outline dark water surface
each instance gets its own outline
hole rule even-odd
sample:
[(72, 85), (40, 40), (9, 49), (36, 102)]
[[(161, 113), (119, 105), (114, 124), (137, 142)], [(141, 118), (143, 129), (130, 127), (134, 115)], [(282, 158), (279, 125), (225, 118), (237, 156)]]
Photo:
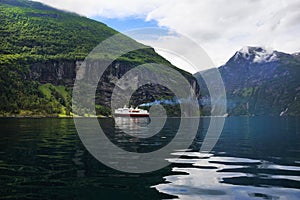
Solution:
[[(120, 172), (107, 167), (92, 157), (85, 149), (78, 136), (72, 119), (0, 119), (0, 199), (192, 199), (288, 199), (300, 199), (300, 118), (238, 117), (228, 117), (224, 129), (218, 142), (212, 152), (203, 153), (198, 151), (209, 123), (210, 118), (202, 118), (199, 127), (199, 133), (188, 151), (178, 159), (172, 158), (181, 151), (177, 148), (168, 159), (170, 165), (158, 171), (144, 174), (132, 174)], [(164, 132), (148, 141), (135, 139), (124, 134), (112, 119), (99, 119), (109, 138), (116, 144), (129, 151), (145, 152), (163, 147), (173, 138), (180, 120), (175, 118), (167, 121)], [(136, 124), (145, 125), (148, 121), (138, 120), (120, 120), (123, 127), (134, 134), (140, 131)]]

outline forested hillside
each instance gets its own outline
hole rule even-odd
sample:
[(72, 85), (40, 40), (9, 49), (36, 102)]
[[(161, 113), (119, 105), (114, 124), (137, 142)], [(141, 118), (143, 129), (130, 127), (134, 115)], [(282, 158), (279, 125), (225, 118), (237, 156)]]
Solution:
[[(118, 32), (101, 23), (76, 14), (62, 11), (52, 8), (37, 2), (33, 2), (25, 0), (0, 0), (0, 84), (1, 88), (0, 97), (0, 115), (4, 116), (15, 115), (45, 115), (50, 116), (65, 115), (69, 115), (71, 111), (71, 93), (76, 73), (76, 68), (84, 59), (90, 51), (102, 41)], [(174, 68), (170, 63), (160, 56), (151, 48), (146, 47), (143, 49), (127, 53), (114, 62), (112, 66), (119, 66), (119, 70), (115, 70), (113, 76), (120, 76), (133, 67), (144, 63), (151, 62), (164, 64)], [(110, 113), (108, 102), (114, 85), (107, 80), (107, 84), (100, 85), (98, 90), (97, 109), (98, 113), (106, 115)], [(191, 82), (195, 81), (190, 74), (178, 69), (183, 74), (188, 77)], [(173, 95), (167, 91), (163, 95), (168, 96)], [(139, 103), (137, 98), (134, 101), (135, 105)], [(124, 36), (124, 39), (131, 40), (129, 37)], [(199, 93), (199, 87), (196, 92)]]

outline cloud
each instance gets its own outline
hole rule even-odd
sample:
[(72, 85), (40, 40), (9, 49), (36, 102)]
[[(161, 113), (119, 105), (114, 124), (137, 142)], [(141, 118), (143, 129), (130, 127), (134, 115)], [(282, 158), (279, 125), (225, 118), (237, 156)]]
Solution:
[(33, 0), (38, 1), (57, 8), (65, 10), (72, 11), (85, 16), (91, 17), (96, 15), (109, 18), (121, 18), (131, 16), (141, 17), (145, 17), (148, 13), (157, 8), (160, 4), (160, 0), (147, 0), (143, 1), (139, 0), (123, 0), (125, 1), (117, 0), (60, 0)]
[(235, 51), (240, 49), (244, 46), (263, 46), (290, 53), (299, 51), (300, 37), (298, 36), (300, 32), (300, 4), (298, 0), (280, 0), (276, 1), (270, 0), (203, 0), (199, 1), (195, 0), (143, 0), (145, 1), (137, 0), (108, 0), (104, 1), (92, 0), (63, 0), (37, 0), (59, 8), (73, 11), (86, 16), (100, 16), (110, 18), (138, 17), (147, 20), (153, 20), (157, 21), (159, 26), (163, 26), (187, 36), (197, 42), (208, 54), (217, 65), (223, 64), (233, 55)]
[(181, 35), (169, 35), (167, 36), (161, 36), (156, 40), (139, 40), (143, 43), (155, 47), (155, 51), (161, 55), (166, 58), (174, 65), (182, 69), (191, 73), (195, 73), (202, 70), (211, 68), (215, 67), (212, 61), (205, 51), (196, 43), (188, 38)]
[(258, 0), (254, 1), (250, 0), (239, 1), (233, 0), (202, 0), (200, 1), (187, 0), (183, 1), (178, 1), (173, 7), (166, 4), (159, 7), (148, 14), (147, 19), (154, 19), (158, 21), (159, 25), (171, 28), (192, 38), (200, 44), (208, 53), (218, 65), (222, 64), (237, 50), (246, 45), (265, 46), (284, 51), (291, 52), (298, 51), (300, 41), (298, 36), (300, 31), (299, 22), (297, 26), (297, 16), (299, 19), (300, 10), (294, 9), (300, 7), (296, 1), (276, 1), (266, 0), (262, 1)]

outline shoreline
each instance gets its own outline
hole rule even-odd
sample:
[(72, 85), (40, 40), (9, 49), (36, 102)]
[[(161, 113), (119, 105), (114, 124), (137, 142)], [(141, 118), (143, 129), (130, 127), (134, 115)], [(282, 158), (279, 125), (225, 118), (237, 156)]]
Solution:
[(0, 118), (6, 118), (23, 119), (27, 118), (30, 119), (36, 119), (47, 118), (64, 119), (83, 118), (112, 118), (112, 116), (68, 116), (70, 115), (66, 116), (62, 116), (56, 115), (55, 116), (49, 115), (0, 115)]

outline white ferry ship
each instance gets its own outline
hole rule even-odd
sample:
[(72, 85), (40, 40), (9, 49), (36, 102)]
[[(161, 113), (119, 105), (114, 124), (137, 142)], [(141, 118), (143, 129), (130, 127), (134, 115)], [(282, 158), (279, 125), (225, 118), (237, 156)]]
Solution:
[(135, 108), (131, 107), (129, 108), (125, 106), (122, 108), (115, 109), (114, 115), (117, 117), (149, 117), (149, 112), (147, 110), (141, 109), (137, 107)]

